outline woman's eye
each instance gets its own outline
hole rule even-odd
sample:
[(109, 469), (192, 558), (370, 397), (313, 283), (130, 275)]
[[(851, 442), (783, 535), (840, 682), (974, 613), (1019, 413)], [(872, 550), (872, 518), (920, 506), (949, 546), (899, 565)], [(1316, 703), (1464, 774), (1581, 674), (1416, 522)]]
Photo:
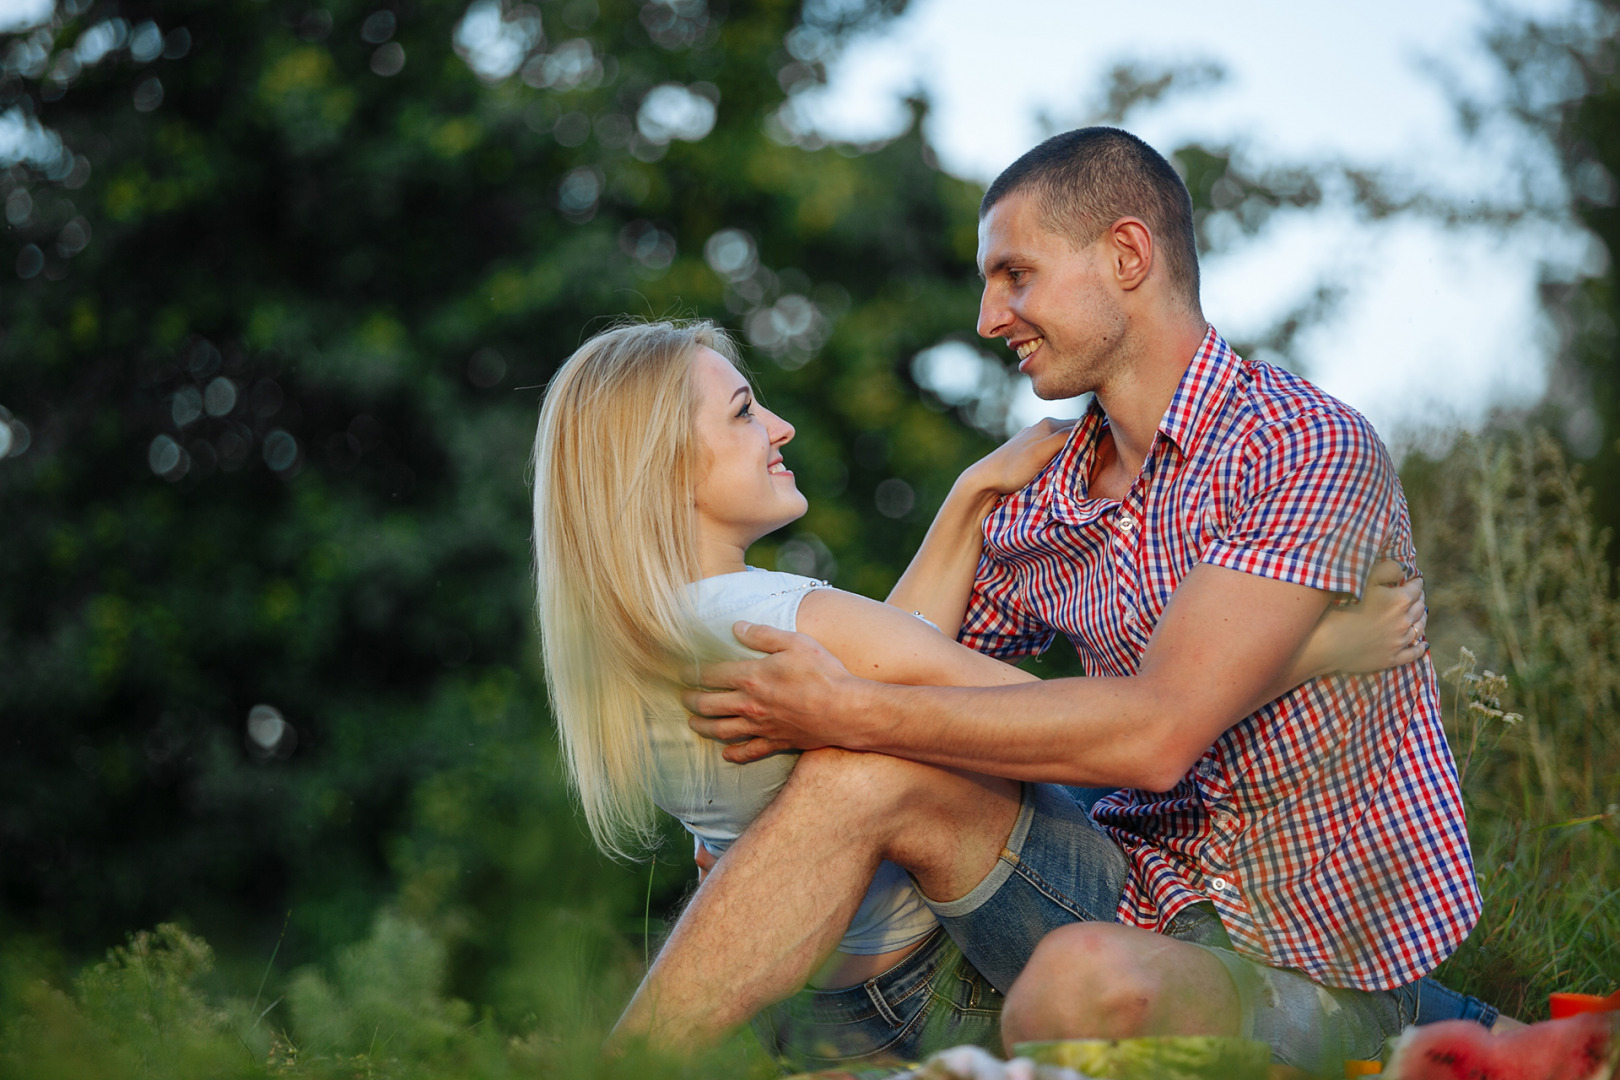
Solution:
[(737, 418), (753, 418), (752, 406), (752, 402), (745, 402), (737, 414)]

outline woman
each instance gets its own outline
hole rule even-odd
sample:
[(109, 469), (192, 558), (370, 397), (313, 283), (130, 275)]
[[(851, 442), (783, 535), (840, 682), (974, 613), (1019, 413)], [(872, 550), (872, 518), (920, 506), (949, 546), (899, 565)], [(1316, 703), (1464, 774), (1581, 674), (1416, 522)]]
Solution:
[[(999, 496), (1028, 484), (1061, 448), (1069, 429), (1050, 420), (1027, 430), (961, 474), (921, 547), (885, 604), (807, 578), (748, 568), (744, 556), (752, 542), (802, 516), (808, 507), (781, 455), (795, 429), (757, 403), (724, 331), (699, 322), (624, 325), (591, 338), (562, 366), (547, 392), (536, 441), (534, 503), (538, 610), (549, 686), (569, 768), (593, 836), (605, 852), (628, 856), (653, 845), (656, 806), (679, 818), (699, 842), (699, 861), (719, 855), (772, 799), (798, 760), (788, 753), (740, 767), (722, 760), (717, 746), (693, 735), (677, 699), (678, 671), (700, 661), (745, 654), (728, 629), (739, 618), (808, 633), (858, 674), (894, 683), (1001, 686), (1034, 676), (956, 644), (980, 553), (982, 521)], [(988, 990), (945, 937), (904, 871), (884, 862), (838, 950), (810, 980), (811, 991), (763, 1014), (758, 1026), (772, 1049), (811, 1064), (881, 1055), (914, 1060), (939, 1047), (968, 1041), (996, 1046), (995, 1013)], [(1416, 659), (1423, 646), (1404, 646), (1411, 625), (1422, 620), (1422, 595), (1414, 586), (1376, 591), (1377, 602), (1327, 615), (1275, 689), (1277, 694), (1328, 671), (1374, 669)], [(911, 1001), (913, 1015), (867, 1024), (867, 980), (893, 989), (884, 999)]]

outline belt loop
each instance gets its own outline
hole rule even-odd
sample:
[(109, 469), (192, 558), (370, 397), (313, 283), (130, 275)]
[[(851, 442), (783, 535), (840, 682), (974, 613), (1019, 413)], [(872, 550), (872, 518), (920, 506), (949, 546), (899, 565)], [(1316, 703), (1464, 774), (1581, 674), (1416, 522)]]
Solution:
[(876, 976), (862, 984), (877, 1011), (890, 1025), (897, 1028), (903, 1026), (900, 1018), (890, 1007), (884, 998), (878, 985), (878, 981)]

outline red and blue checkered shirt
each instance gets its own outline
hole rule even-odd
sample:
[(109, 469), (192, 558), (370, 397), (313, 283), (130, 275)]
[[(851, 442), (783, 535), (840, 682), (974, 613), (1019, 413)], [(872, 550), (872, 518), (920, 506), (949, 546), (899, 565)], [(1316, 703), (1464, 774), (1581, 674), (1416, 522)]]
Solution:
[[(1433, 666), (1425, 659), (1374, 675), (1325, 677), (1304, 684), (1234, 724), (1170, 792), (1121, 790), (1096, 805), (1093, 819), (1123, 846), (1132, 866), (1116, 916), (1121, 923), (1160, 930), (1194, 902), (1212, 901), (1237, 949), (1269, 965), (1297, 969), (1326, 985), (1378, 990), (1404, 984), (1429, 972), (1467, 937), (1480, 908), (1454, 762), (1443, 733)], [(1240, 359), (1211, 328), (1182, 377), (1140, 473), (1124, 500), (1088, 498), (1088, 483), (1106, 417), (1096, 403), (1050, 466), (1028, 487), (1004, 500), (985, 523), (986, 546), (961, 641), (1003, 659), (1041, 653), (1060, 631), (1074, 643), (1088, 676), (1132, 676), (1174, 588), (1194, 565), (1206, 563), (1341, 594), (1358, 595), (1371, 564), (1382, 554), (1416, 570), (1405, 500), (1387, 451), (1365, 418), (1303, 380), (1268, 364)]]

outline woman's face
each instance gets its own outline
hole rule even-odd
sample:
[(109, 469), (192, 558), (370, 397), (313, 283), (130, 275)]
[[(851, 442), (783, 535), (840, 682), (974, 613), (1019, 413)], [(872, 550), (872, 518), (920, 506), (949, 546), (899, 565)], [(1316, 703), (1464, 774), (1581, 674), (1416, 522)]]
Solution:
[(801, 517), (808, 508), (807, 499), (797, 490), (794, 475), (783, 463), (781, 448), (794, 437), (794, 427), (756, 402), (750, 385), (724, 356), (700, 346), (693, 361), (697, 399), (694, 418), (700, 453), (699, 475), (693, 492), (701, 538), (744, 549), (756, 539)]

